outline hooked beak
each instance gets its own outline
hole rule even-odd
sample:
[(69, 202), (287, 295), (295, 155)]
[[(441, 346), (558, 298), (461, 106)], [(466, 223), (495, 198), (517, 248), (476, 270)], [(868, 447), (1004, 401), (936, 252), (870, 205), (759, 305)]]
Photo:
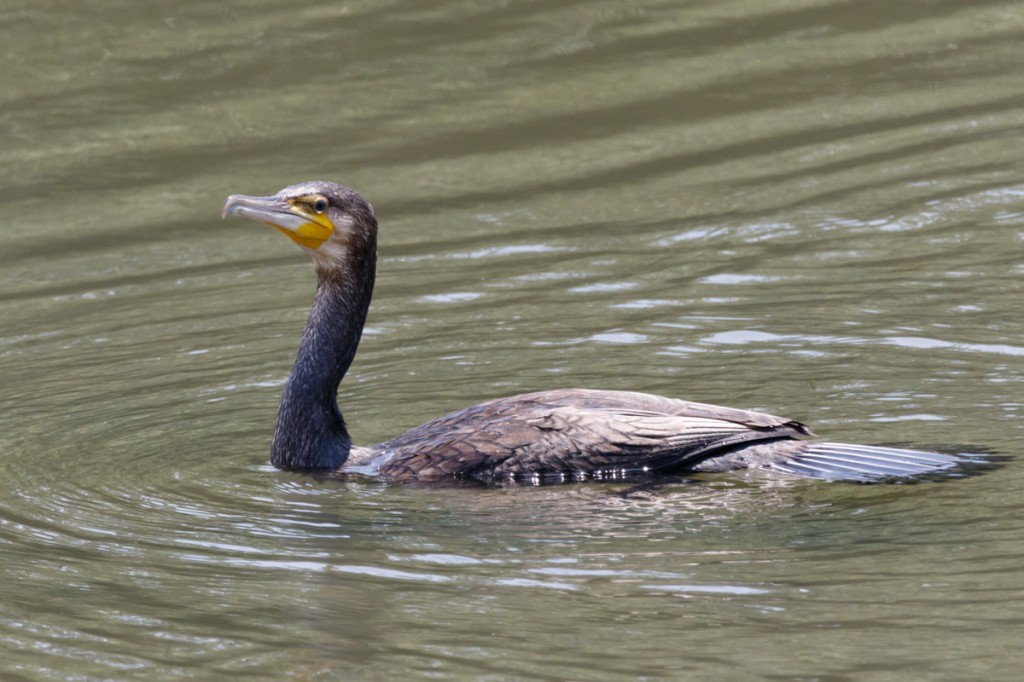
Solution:
[(296, 243), (307, 249), (316, 250), (330, 237), (334, 230), (334, 224), (326, 213), (318, 214), (309, 210), (302, 204), (291, 200), (274, 197), (258, 197), (242, 195), (232, 195), (227, 198), (222, 211), (222, 219), (234, 214), (267, 224), (276, 228)]

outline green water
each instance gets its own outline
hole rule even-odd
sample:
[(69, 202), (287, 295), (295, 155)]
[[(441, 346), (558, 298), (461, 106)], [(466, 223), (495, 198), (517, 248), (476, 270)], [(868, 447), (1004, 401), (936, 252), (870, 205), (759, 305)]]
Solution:
[[(0, 8), (0, 476), (0, 678), (7, 680), (627, 680), (1018, 680), (1024, 607), (1021, 435), (1024, 320), (1019, 309), (1024, 277), (1024, 79), (1020, 72), (1024, 8), (1015, 2), (385, 2), (60, 3), (10, 0)], [(503, 490), (436, 490), (357, 482), (319, 482), (266, 465), (276, 407), (311, 300), (314, 276), (305, 256), (272, 229), (218, 218), (226, 194), (265, 194), (305, 179), (330, 179), (355, 187), (375, 205), (382, 226), (378, 285), (365, 339), (341, 395), (356, 442), (374, 443), (447, 411), (500, 395), (567, 386), (639, 390), (787, 415), (833, 440), (985, 449), (1009, 457), (997, 472), (941, 484), (865, 486), (714, 475), (625, 496), (610, 484)]]

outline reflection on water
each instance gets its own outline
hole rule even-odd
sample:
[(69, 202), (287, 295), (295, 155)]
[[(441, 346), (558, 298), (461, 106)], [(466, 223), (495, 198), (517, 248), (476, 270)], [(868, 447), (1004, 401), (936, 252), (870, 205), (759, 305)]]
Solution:
[[(19, 0), (0, 11), (6, 46), (2, 107), (0, 262), (0, 440), (6, 493), (0, 499), (0, 677), (15, 679), (510, 679), (892, 679), (908, 670), (938, 679), (1017, 679), (1014, 652), (1021, 605), (1019, 429), (1023, 329), (1017, 311), (1024, 267), (1019, 136), (1024, 116), (1019, 43), (1024, 17), (1013, 2), (678, 2), (537, 4), (294, 3), (136, 4), (107, 1), (61, 9)], [(885, 486), (832, 485), (749, 476), (701, 477), (642, 490), (606, 484), (500, 490), (397, 488), (366, 480), (322, 481), (275, 472), (265, 461), (276, 405), (312, 297), (313, 275), (303, 256), (269, 230), (217, 220), (221, 199), (316, 177), (352, 184), (374, 203), (382, 223), (380, 275), (367, 333), (341, 398), (358, 442), (376, 442), (447, 411), (500, 395), (569, 385), (639, 390), (786, 414), (837, 440), (967, 446), (1011, 456), (997, 472), (941, 484)]]

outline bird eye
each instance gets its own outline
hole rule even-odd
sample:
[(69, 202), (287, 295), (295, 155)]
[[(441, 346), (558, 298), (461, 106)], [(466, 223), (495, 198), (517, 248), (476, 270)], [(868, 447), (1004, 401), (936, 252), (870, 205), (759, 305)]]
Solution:
[(324, 197), (321, 196), (316, 198), (313, 203), (313, 208), (319, 215), (325, 212), (328, 206), (328, 200)]

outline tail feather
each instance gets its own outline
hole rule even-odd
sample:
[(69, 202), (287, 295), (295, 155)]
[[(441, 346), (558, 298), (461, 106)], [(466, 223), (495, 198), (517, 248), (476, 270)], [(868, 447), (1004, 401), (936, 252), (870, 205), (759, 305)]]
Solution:
[(888, 447), (804, 441), (799, 449), (795, 449), (768, 463), (766, 468), (796, 475), (821, 479), (867, 481), (918, 476), (946, 471), (958, 465), (962, 461), (953, 455)]

